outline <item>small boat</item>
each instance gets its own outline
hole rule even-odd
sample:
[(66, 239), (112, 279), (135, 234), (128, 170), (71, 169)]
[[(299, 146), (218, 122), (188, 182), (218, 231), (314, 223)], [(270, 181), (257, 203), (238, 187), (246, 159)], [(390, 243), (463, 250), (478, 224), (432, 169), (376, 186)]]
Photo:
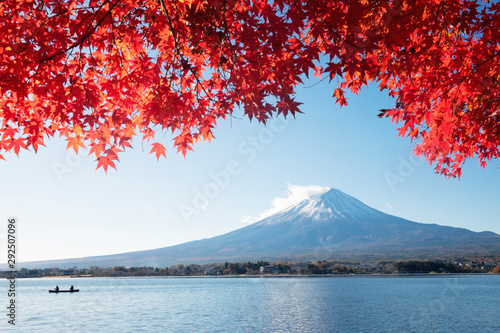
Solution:
[(79, 292), (79, 289), (74, 289), (72, 290), (49, 290), (49, 293), (54, 293), (67, 292), (71, 293), (75, 292)]

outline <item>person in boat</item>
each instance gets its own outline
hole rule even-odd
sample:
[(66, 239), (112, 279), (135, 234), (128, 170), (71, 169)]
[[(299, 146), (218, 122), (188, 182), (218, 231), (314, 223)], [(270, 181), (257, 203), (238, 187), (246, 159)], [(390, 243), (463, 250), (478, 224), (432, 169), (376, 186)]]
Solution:
[(57, 292), (59, 292), (59, 288), (57, 285), (55, 288), (56, 293)]
[(74, 291), (74, 287), (75, 286), (71, 285), (70, 290), (72, 293)]

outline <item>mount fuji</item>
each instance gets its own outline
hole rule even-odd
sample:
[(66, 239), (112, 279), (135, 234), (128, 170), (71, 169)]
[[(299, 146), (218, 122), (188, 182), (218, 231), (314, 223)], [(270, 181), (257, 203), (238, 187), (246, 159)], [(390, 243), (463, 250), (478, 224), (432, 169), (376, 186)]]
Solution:
[(95, 266), (108, 267), (121, 265), (126, 266), (143, 266), (164, 267), (179, 263), (203, 263), (227, 261), (267, 260), (293, 260), (346, 259), (364, 260), (369, 258), (373, 260), (385, 258), (431, 258), (451, 256), (475, 256), (500, 255), (500, 235), (490, 232), (474, 232), (466, 229), (430, 224), (417, 223), (381, 212), (336, 189), (329, 189), (324, 192), (310, 197), (281, 211), (240, 229), (218, 236), (163, 248), (112, 255), (71, 259), (21, 263), (22, 267), (84, 267)]

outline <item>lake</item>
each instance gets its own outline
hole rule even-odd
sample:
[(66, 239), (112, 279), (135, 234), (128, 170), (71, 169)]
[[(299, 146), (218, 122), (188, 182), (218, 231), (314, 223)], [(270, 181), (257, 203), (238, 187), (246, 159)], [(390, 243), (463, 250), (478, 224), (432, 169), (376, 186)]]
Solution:
[[(315, 277), (189, 278), (122, 278), (16, 279), (16, 326), (8, 325), (9, 282), (3, 278), (0, 285), (2, 315), (0, 325), (0, 331), (35, 332), (400, 332), (498, 332), (500, 313), (500, 275), (433, 275), (411, 276), (370, 276)], [(52, 289), (57, 285), (62, 289), (68, 289), (72, 285), (80, 289), (79, 293), (48, 294), (48, 289)]]

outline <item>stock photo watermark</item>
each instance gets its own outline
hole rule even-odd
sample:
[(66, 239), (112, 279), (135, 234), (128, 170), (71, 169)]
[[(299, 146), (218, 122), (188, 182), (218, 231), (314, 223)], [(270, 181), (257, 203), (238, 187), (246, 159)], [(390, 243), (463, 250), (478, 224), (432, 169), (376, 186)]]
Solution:
[(50, 164), (55, 175), (59, 182), (63, 182), (65, 175), (71, 173), (78, 167), (82, 164), (83, 160), (82, 156), (77, 154), (73, 151), (69, 149), (66, 153), (65, 159), (63, 162), (59, 161), (54, 161)]
[(9, 270), (7, 278), (8, 284), (8, 288), (7, 293), (8, 301), (7, 312), (8, 324), (12, 325), (16, 325), (16, 313), (17, 309), (16, 296), (16, 276), (17, 272), (16, 267), (16, 261), (18, 257), (18, 219), (15, 217), (9, 217), (7, 225), (7, 265)]
[(410, 326), (415, 327), (424, 327), (430, 323), (434, 323), (434, 318), (438, 317), (446, 312), (447, 307), (453, 306), (459, 298), (461, 293), (466, 287), (463, 285), (459, 285), (459, 278), (455, 277), (452, 282), (448, 279), (443, 279), (445, 285), (441, 290), (438, 297), (432, 300), (429, 304), (420, 306), (413, 311), (409, 319)]
[(390, 171), (384, 172), (384, 177), (388, 186), (392, 192), (396, 192), (396, 185), (404, 182), (416, 172), (417, 167), (423, 164), (424, 160), (423, 158), (415, 156), (412, 154), (405, 158), (401, 154), (398, 158), (399, 163), (398, 163), (395, 172)]
[(230, 185), (232, 179), (242, 173), (244, 165), (252, 162), (275, 140), (276, 134), (280, 133), (285, 130), (289, 120), (279, 118), (275, 118), (268, 122), (268, 127), (263, 128), (255, 135), (249, 136), (238, 145), (236, 150), (240, 158), (229, 160), (223, 169), (213, 172), (208, 173), (210, 180), (203, 185), (193, 189), (193, 196), (190, 203), (184, 203), (179, 206), (179, 211), (184, 221), (188, 223), (192, 217), (198, 215), (205, 210), (212, 200), (216, 198), (220, 193)]

